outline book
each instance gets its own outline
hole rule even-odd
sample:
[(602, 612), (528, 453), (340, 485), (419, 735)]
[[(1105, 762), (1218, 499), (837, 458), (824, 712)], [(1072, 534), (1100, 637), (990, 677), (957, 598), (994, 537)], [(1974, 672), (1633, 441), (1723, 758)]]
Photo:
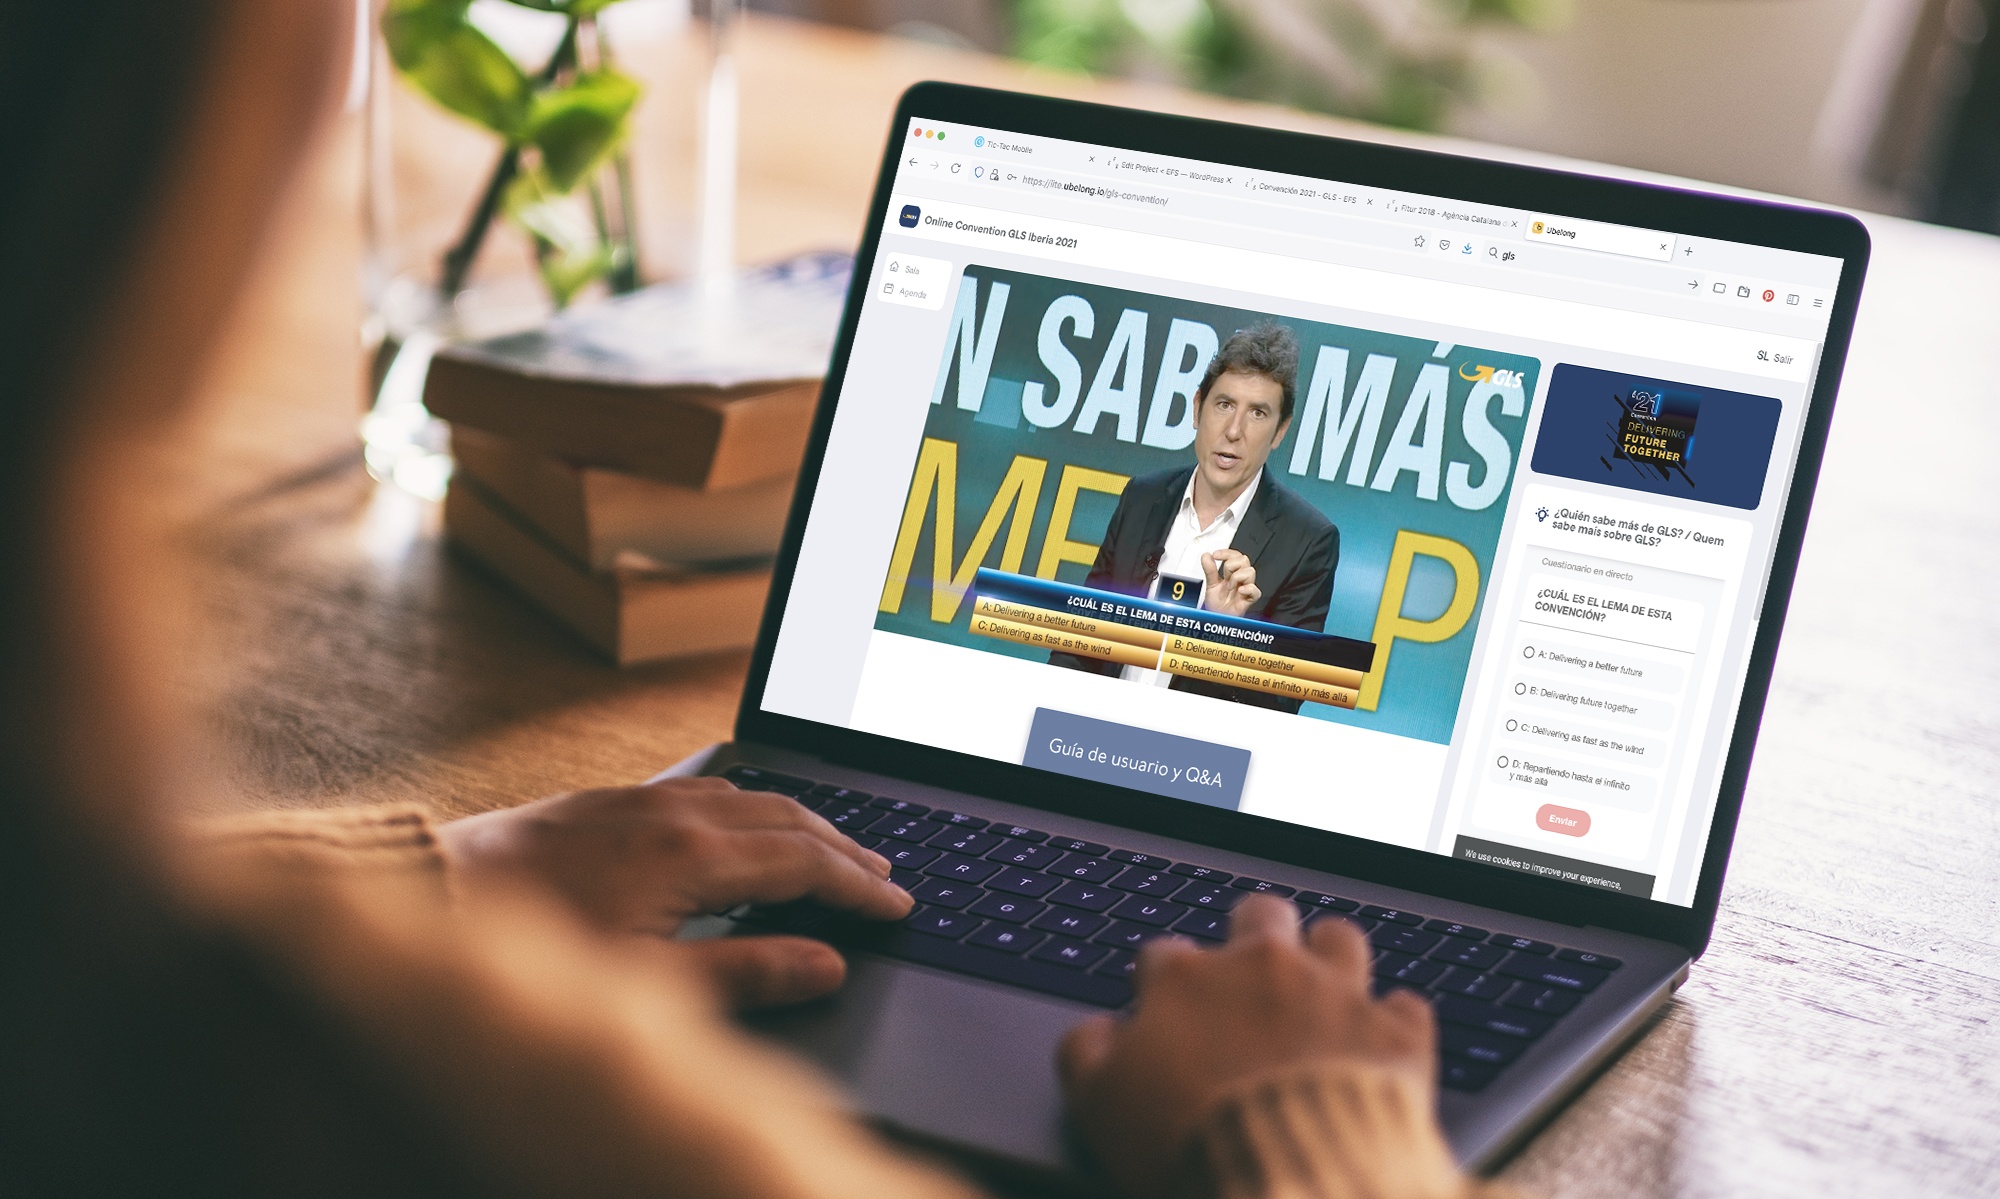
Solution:
[(687, 488), (721, 490), (795, 475), (802, 460), (812, 416), (845, 299), (853, 259), (845, 254), (820, 253), (741, 273), (721, 295), (704, 292), (694, 283), (663, 284), (556, 316), (535, 330), (441, 348), (430, 361), (423, 402), (436, 417), (514, 439), (547, 455), (652, 477)]
[(583, 466), (543, 454), (483, 430), (461, 425), (453, 428), (451, 446), (458, 468), (577, 561), (599, 572), (620, 564), (652, 568), (770, 558), (778, 552), (796, 476), (786, 476), (724, 490), (702, 490), (599, 467)]
[(453, 480), (445, 499), (445, 526), (452, 543), (498, 576), (529, 603), (572, 630), (619, 666), (749, 647), (754, 641), (772, 576), (769, 562), (732, 568), (648, 571), (625, 568), (593, 572), (564, 554), (470, 477)]

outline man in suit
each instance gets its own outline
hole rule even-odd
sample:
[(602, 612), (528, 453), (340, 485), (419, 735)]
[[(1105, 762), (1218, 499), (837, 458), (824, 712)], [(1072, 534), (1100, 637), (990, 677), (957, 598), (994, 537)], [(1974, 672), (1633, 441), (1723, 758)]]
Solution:
[[(1339, 552), (1338, 527), (1265, 470), (1266, 459), (1286, 434), (1293, 413), (1299, 352), (1295, 334), (1281, 325), (1269, 324), (1235, 332), (1220, 349), (1195, 395), (1195, 463), (1131, 479), (1123, 491), (1085, 584), (1089, 587), (1144, 597), (1159, 576), (1204, 580), (1202, 607), (1215, 612), (1316, 631), (1324, 629)], [(1052, 664), (1289, 712), (1298, 711), (1301, 701), (1056, 652)]]

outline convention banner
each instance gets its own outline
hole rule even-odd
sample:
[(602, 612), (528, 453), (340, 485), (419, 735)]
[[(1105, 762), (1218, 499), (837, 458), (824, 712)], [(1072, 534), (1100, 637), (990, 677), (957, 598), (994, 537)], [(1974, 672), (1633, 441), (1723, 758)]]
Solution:
[[(1304, 715), (1446, 744), (1450, 737), (1540, 365), (1530, 357), (973, 265), (964, 270), (923, 436), (909, 471), (911, 480), (879, 606), (877, 629), (1104, 674), (1163, 671), (1202, 698), (1247, 695)], [(1265, 587), (1281, 561), (1295, 573), (1301, 556), (1332, 583), (1322, 621), (1201, 614), (1203, 580), (1155, 573), (1096, 588), (1085, 584), (1129, 483), (1139, 479), (1125, 520), (1165, 528), (1159, 505), (1180, 502), (1161, 489), (1195, 466), (1196, 396), (1212, 358), (1235, 331), (1273, 323), (1289, 327), (1300, 347), (1294, 414), (1266, 460), (1263, 480), (1303, 501), (1335, 527), (1334, 545), (1299, 549), (1271, 536), (1249, 557)], [(1192, 607), (1195, 619), (1173, 626), (1174, 606)]]

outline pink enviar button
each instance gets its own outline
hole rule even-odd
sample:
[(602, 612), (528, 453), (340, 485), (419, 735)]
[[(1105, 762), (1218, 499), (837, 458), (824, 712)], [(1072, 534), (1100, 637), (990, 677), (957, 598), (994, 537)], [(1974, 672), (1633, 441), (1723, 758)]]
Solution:
[(1591, 818), (1587, 812), (1552, 804), (1545, 804), (1537, 811), (1536, 821), (1539, 827), (1547, 831), (1580, 838), (1587, 834), (1591, 825)]

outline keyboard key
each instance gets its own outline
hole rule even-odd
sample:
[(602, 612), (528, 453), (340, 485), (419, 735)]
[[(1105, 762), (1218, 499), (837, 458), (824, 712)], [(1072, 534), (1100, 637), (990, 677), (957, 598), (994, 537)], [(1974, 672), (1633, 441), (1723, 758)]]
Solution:
[(1122, 898), (1122, 894), (1102, 886), (1074, 880), (1065, 882), (1060, 888), (1047, 896), (1048, 901), (1054, 904), (1095, 912), (1105, 911)]
[(1444, 964), (1393, 952), (1383, 952), (1373, 965), (1372, 974), (1378, 979), (1422, 987), (1442, 976), (1446, 968)]
[(914, 898), (925, 904), (948, 909), (962, 909), (985, 893), (967, 884), (938, 879), (928, 879), (911, 892)]
[(1488, 1001), (1497, 1000), (1516, 984), (1512, 980), (1462, 967), (1455, 967), (1431, 984), (1432, 989), (1448, 995), (1461, 995)]
[(990, 822), (972, 815), (941, 809), (935, 809), (928, 813), (928, 819), (956, 827), (960, 827), (972, 830), (978, 830), (986, 828)]
[(1001, 864), (982, 861), (954, 854), (946, 853), (937, 860), (922, 869), (922, 873), (934, 877), (946, 878), (973, 884), (980, 884), (1002, 869)]
[(1516, 953), (1503, 962), (1498, 969), (1499, 973), (1533, 983), (1583, 992), (1594, 990), (1608, 976), (1608, 972), (1596, 968), (1555, 961), (1541, 957)]
[(1003, 869), (985, 881), (985, 886), (990, 889), (1033, 898), (1040, 898), (1059, 885), (1061, 880), (1047, 875), (1010, 867)]
[(1433, 959), (1481, 971), (1489, 970), (1500, 962), (1505, 955), (1499, 946), (1476, 942), (1469, 942), (1447, 937), (1429, 956)]
[(1136, 866), (1142, 866), (1152, 870), (1167, 870), (1174, 864), (1167, 859), (1134, 851), (1120, 849), (1114, 849), (1105, 854), (1108, 859)]
[(1096, 967), (1094, 973), (1103, 976), (1129, 980), (1136, 971), (1136, 954), (1128, 950), (1115, 949), (1105, 960)]
[(1534, 955), (1549, 955), (1555, 947), (1548, 943), (1497, 932), (1490, 940), (1491, 943), (1518, 953)]
[(1255, 893), (1266, 893), (1288, 898), (1296, 893), (1295, 888), (1264, 880), (1247, 877), (1238, 877), (1229, 885), (1237, 889)]
[(808, 793), (808, 797), (844, 805), (870, 804), (873, 798), (869, 793), (832, 784), (818, 784)]
[(1142, 896), (1129, 896), (1111, 910), (1111, 914), (1119, 918), (1157, 927), (1167, 927), (1188, 913), (1190, 909), (1174, 903)]
[(1107, 917), (1080, 911), (1056, 908), (1050, 910), (1030, 922), (1028, 927), (1078, 938), (1087, 938), (1110, 923)]
[(1319, 912), (1314, 922), (1330, 919), (1344, 921), (1365, 935), (1370, 934), (1380, 926), (1379, 922), (1362, 916), (1358, 913), (1329, 912)]
[(1445, 1057), (1440, 1059), (1439, 1083), (1442, 1087), (1463, 1092), (1475, 1093), (1484, 1089), (1498, 1072), (1497, 1067), (1459, 1058)]
[(1413, 955), (1421, 955), (1435, 946), (1443, 939), (1440, 934), (1394, 924), (1384, 924), (1369, 936), (1371, 943), (1378, 948)]
[(1506, 1006), (1557, 1016), (1565, 1014), (1580, 1001), (1580, 994), (1568, 989), (1535, 985), (1531, 983), (1523, 983), (1506, 996), (1502, 1001)]
[(1122, 921), (1113, 921), (1110, 925), (1091, 938), (1093, 942), (1126, 949), (1136, 949), (1145, 942), (1168, 934), (1160, 928)]
[(883, 847), (883, 856), (887, 858), (893, 867), (916, 871), (933, 861), (939, 856), (941, 851), (917, 845), (901, 844), (888, 844)]
[(1016, 954), (1023, 953), (1046, 940), (1047, 934), (1000, 923), (991, 923), (981, 928), (966, 939), (966, 944)]
[(820, 810), (821, 816), (836, 827), (845, 830), (861, 831), (881, 817), (881, 813), (862, 805), (851, 805), (840, 807), (830, 805)]
[(958, 912), (936, 908), (924, 908), (904, 920), (904, 926), (914, 931), (933, 936), (956, 939), (964, 935), (982, 923), (980, 919)]
[(1501, 1036), (1462, 1026), (1446, 1024), (1440, 1027), (1440, 1049), (1447, 1055), (1468, 1058), (1476, 1062), (1496, 1067), (1506, 1065), (1519, 1055), (1527, 1043), (1516, 1038)]
[(1427, 931), (1437, 932), (1447, 936), (1467, 939), (1475, 941), (1485, 941), (1489, 935), (1488, 930), (1441, 920), (1431, 920), (1423, 926)]
[(1328, 894), (1320, 893), (1302, 892), (1295, 899), (1301, 906), (1309, 906), (1337, 912), (1350, 913), (1357, 911), (1360, 905), (1355, 901)]
[(1359, 910), (1360, 914), (1369, 918), (1387, 923), (1394, 923), (1414, 927), (1420, 926), (1424, 921), (1424, 917), (1410, 912), (1373, 905), (1362, 905)]
[(897, 814), (914, 817), (924, 817), (931, 811), (926, 805), (885, 796), (877, 796), (871, 802), (871, 806)]
[(887, 843), (884, 838), (865, 833), (843, 830), (843, 834), (866, 849), (877, 850)]
[(936, 833), (936, 826), (918, 817), (892, 813), (884, 816), (867, 827), (870, 833), (910, 844), (920, 844)]
[(1525, 1040), (1532, 1040), (1545, 1033), (1554, 1022), (1554, 1017), (1502, 1006), (1457, 995), (1446, 995), (1441, 997), (1435, 1009), (1440, 1021)]
[(1153, 869), (1135, 866), (1127, 870), (1112, 881), (1111, 885), (1117, 889), (1136, 894), (1165, 898), (1189, 883), (1185, 879)]
[(1109, 948), (1057, 936), (1052, 938), (1029, 955), (1032, 960), (1047, 962), (1079, 970), (1085, 970), (1109, 954)]
[(975, 857), (982, 856), (1000, 847), (1004, 839), (992, 833), (962, 828), (949, 828), (925, 842), (930, 846)]
[(801, 794), (813, 790), (816, 785), (812, 780), (749, 765), (736, 765), (725, 770), (722, 776), (744, 789), (750, 789), (751, 783), (761, 788), (767, 788), (793, 794)]
[(1048, 846), (1016, 840), (1005, 840), (999, 847), (986, 855), (989, 860), (999, 861), (1033, 870), (1041, 870), (1063, 857), (1062, 852)]
[(1228, 935), (1229, 919), (1228, 913), (1223, 911), (1197, 911), (1190, 913), (1172, 926), (1173, 931), (1208, 940), (1226, 940)]
[(1084, 840), (1057, 837), (1050, 840), (1050, 844), (1064, 851), (1088, 857), (1098, 857), (1108, 852), (1108, 847), (1102, 844)]
[(1082, 854), (1073, 853), (1066, 856), (1054, 866), (1048, 868), (1048, 873), (1094, 883), (1106, 883), (1125, 869), (1121, 864)]
[(1190, 884), (1175, 895), (1175, 901), (1188, 906), (1226, 912), (1235, 906), (1246, 894), (1218, 884)]
[(991, 825), (988, 830), (1007, 838), (1027, 842), (1042, 842), (1048, 840), (1049, 834), (1036, 830), (1020, 826)]
[(1554, 958), (1560, 961), (1593, 967), (1608, 971), (1617, 970), (1622, 964), (1622, 960), (1598, 954), (1567, 948), (1555, 950)]
[(1047, 905), (1037, 901), (1007, 894), (988, 893), (967, 910), (972, 914), (995, 920), (1018, 924), (1026, 924), (1047, 909)]
[(891, 882), (907, 891), (924, 881), (924, 876), (913, 868), (892, 867), (889, 878)]
[(1183, 862), (1170, 867), (1171, 872), (1202, 882), (1213, 884), (1227, 884), (1234, 878), (1232, 874), (1212, 868)]

